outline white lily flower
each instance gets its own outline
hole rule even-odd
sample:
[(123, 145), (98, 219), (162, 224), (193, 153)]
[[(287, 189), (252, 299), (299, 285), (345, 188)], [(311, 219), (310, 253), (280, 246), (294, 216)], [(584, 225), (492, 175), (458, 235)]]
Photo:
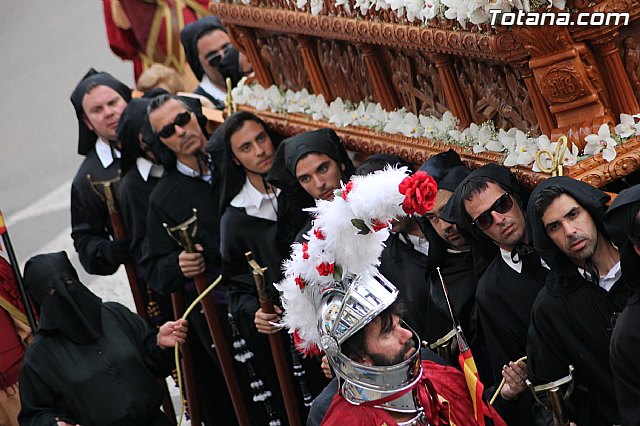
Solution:
[(620, 123), (615, 128), (615, 133), (623, 138), (627, 138), (633, 135), (638, 135), (640, 130), (637, 125), (633, 116), (626, 114), (620, 114)]
[(373, 2), (373, 5), (375, 5), (375, 9), (376, 11), (383, 10), (389, 10), (390, 8), (390, 4), (388, 1), (384, 0), (377, 0)]
[(329, 123), (334, 124), (338, 126), (343, 127), (351, 124), (351, 116), (349, 112), (346, 108), (344, 103), (340, 97), (337, 97), (329, 106), (328, 110), (325, 115), (328, 119)]
[(310, 0), (311, 8), (311, 13), (314, 17), (315, 16), (319, 15), (322, 10), (324, 6), (324, 4), (323, 0)]
[(533, 162), (535, 157), (535, 152), (539, 149), (535, 143), (535, 140), (527, 138), (523, 131), (517, 130), (515, 139), (516, 143), (512, 150), (509, 151), (509, 154), (505, 160), (504, 165), (509, 167), (519, 165), (527, 166)]
[(429, 138), (433, 137), (433, 133), (436, 131), (436, 127), (435, 123), (437, 119), (432, 116), (427, 116), (419, 115), (419, 121), (423, 131), (421, 136)]
[(396, 110), (398, 111), (393, 111), (389, 113), (388, 120), (384, 127), (383, 131), (391, 134), (395, 134), (400, 133), (403, 125), (404, 115), (404, 110)]
[(405, 0), (388, 0), (391, 10), (395, 11), (398, 17), (401, 18), (404, 14), (405, 8), (405, 4), (406, 6)]
[(599, 129), (598, 134), (592, 134), (585, 137), (587, 143), (584, 149), (584, 155), (595, 155), (602, 151), (604, 159), (609, 162), (616, 158), (616, 149), (615, 151), (616, 141), (611, 136), (609, 127), (607, 123), (603, 123)]
[(425, 24), (429, 20), (435, 18), (439, 10), (440, 4), (439, 0), (424, 0), (424, 6), (418, 15), (418, 19), (419, 17)]
[(304, 9), (306, 5), (308, 2), (308, 0), (296, 0), (296, 5), (298, 9)]
[(425, 8), (424, 0), (407, 0), (405, 3), (405, 7), (407, 15), (407, 20), (413, 23), (416, 18), (420, 18), (420, 14)]
[(314, 97), (314, 98), (310, 103), (309, 108), (309, 112), (313, 120), (319, 120), (325, 118), (324, 111), (329, 109), (329, 108), (322, 94)]

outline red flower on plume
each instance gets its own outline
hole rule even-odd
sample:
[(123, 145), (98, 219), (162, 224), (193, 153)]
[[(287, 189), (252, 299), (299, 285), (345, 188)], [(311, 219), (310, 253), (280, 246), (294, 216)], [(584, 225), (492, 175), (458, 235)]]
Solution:
[(310, 343), (308, 348), (304, 348), (304, 343), (299, 335), (298, 330), (294, 330), (293, 335), (294, 345), (298, 351), (306, 355), (316, 356), (317, 355), (321, 355), (323, 352), (319, 349), (317, 345), (313, 343)]
[(341, 197), (346, 201), (349, 193), (353, 188), (353, 182), (351, 181), (349, 181), (344, 188), (341, 193)]
[(316, 267), (316, 269), (321, 276), (328, 276), (333, 274), (334, 272), (335, 263), (322, 262), (321, 264)]
[(398, 187), (401, 194), (406, 195), (402, 204), (402, 208), (406, 214), (418, 213), (419, 215), (423, 215), (433, 209), (435, 197), (438, 189), (436, 181), (427, 173), (423, 171), (418, 171), (411, 176), (405, 177)]
[(295, 282), (298, 286), (301, 291), (306, 285), (306, 282), (299, 276), (295, 278)]
[(384, 229), (388, 228), (389, 224), (389, 222), (384, 222), (377, 219), (373, 219), (371, 222), (371, 225), (374, 232), (377, 232), (383, 229)]
[(313, 232), (315, 236), (318, 240), (324, 240), (326, 237), (322, 231), (323, 230), (315, 228), (314, 227)]
[(309, 259), (310, 256), (308, 252), (308, 244), (305, 242), (303, 242), (302, 245), (303, 259), (305, 260)]

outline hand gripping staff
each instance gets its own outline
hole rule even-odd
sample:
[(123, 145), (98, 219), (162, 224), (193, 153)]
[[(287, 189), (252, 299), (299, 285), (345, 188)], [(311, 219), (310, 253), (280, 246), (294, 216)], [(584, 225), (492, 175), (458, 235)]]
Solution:
[[(240, 387), (234, 368), (230, 350), (223, 333), (219, 318), (217, 314), (217, 310), (212, 298), (208, 297), (203, 297), (202, 302), (205, 316), (208, 326), (222, 370), (230, 395), (238, 421), (241, 426), (251, 424), (248, 416), (248, 412), (241, 392)], [(195, 232), (197, 221), (197, 209), (193, 209), (193, 216), (184, 222), (173, 227), (163, 224), (174, 240), (188, 253), (197, 253), (192, 236)], [(198, 293), (202, 295), (208, 287), (205, 277), (200, 273), (193, 278)]]
[[(290, 425), (300, 425), (302, 422), (299, 403), (293, 380), (293, 376), (287, 358), (287, 354), (291, 351), (284, 344), (281, 333), (268, 334), (268, 339), (272, 353), (281, 390), (284, 401), (288, 419)], [(264, 272), (267, 268), (263, 268), (254, 260), (251, 251), (244, 254), (251, 268), (259, 297), (261, 310), (266, 313), (275, 313), (274, 305), (268, 295), (266, 288)]]

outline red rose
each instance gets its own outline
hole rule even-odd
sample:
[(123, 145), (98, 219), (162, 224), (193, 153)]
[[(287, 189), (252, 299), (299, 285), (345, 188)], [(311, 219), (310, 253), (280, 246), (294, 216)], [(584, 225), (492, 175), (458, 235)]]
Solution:
[(328, 276), (333, 274), (334, 272), (334, 268), (335, 264), (334, 263), (322, 262), (321, 264), (316, 267), (316, 269), (321, 276)]
[(305, 343), (302, 340), (299, 335), (298, 330), (295, 330), (293, 333), (294, 346), (295, 346), (297, 350), (305, 355), (309, 355), (314, 356), (323, 354), (316, 344), (312, 343), (308, 343), (308, 348), (304, 348), (303, 344)]
[(437, 191), (437, 184), (433, 178), (427, 173), (423, 171), (418, 171), (411, 176), (404, 178), (398, 187), (401, 194), (406, 195), (402, 204), (402, 208), (406, 214), (418, 213), (419, 215), (423, 215), (433, 209), (435, 199)]
[(313, 232), (315, 236), (318, 240), (324, 240), (326, 237), (323, 233), (321, 229), (317, 229), (315, 228), (314, 227)]
[(303, 242), (302, 245), (303, 259), (305, 260), (309, 259), (310, 256), (308, 252), (308, 244), (305, 242)]
[(305, 281), (300, 277), (299, 276), (295, 278), (295, 282), (298, 286), (301, 291), (306, 285)]
[(353, 188), (353, 182), (351, 181), (349, 181), (344, 188), (341, 193), (341, 197), (346, 201), (349, 193)]
[(374, 232), (377, 232), (383, 229), (384, 229), (388, 228), (389, 224), (388, 222), (383, 222), (377, 219), (374, 219), (371, 221), (371, 225)]

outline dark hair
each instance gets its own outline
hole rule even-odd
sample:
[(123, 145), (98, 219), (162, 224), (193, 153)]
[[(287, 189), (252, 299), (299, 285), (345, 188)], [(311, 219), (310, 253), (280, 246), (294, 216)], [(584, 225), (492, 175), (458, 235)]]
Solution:
[(567, 194), (567, 192), (564, 188), (554, 185), (543, 189), (538, 193), (534, 201), (534, 206), (535, 212), (538, 217), (542, 217), (542, 216), (551, 203), (562, 194)]
[(149, 115), (170, 100), (175, 100), (184, 106), (189, 112), (193, 112), (192, 108), (191, 108), (179, 97), (175, 95), (169, 93), (165, 93), (153, 98), (147, 108), (147, 115)]
[(374, 154), (368, 158), (358, 166), (354, 174), (354, 175), (363, 176), (370, 174), (377, 171), (384, 170), (387, 166), (400, 167), (407, 166), (410, 172), (413, 172), (411, 165), (395, 155), (385, 154)]
[(197, 34), (193, 42), (193, 46), (197, 46), (198, 41), (202, 38), (214, 32), (215, 31), (221, 31), (227, 34), (227, 30), (226, 32), (222, 27), (211, 26), (213, 27), (208, 28)]
[(262, 126), (267, 133), (275, 146), (276, 142), (273, 137), (269, 126), (259, 117), (249, 112), (244, 111), (240, 111), (227, 118), (224, 123), (224, 133), (223, 135), (224, 145), (230, 149), (231, 145), (231, 137), (244, 126), (247, 121), (252, 121)]
[(640, 209), (638, 209), (635, 214), (631, 231), (630, 236), (631, 239), (636, 246), (640, 247)]
[(354, 361), (359, 362), (366, 356), (368, 356), (365, 345), (365, 340), (371, 328), (372, 323), (378, 318), (380, 318), (380, 328), (381, 332), (390, 331), (393, 326), (393, 316), (401, 316), (403, 310), (400, 302), (395, 302), (388, 307), (375, 318), (365, 326), (359, 330), (352, 336), (342, 343), (341, 348), (342, 353)]
[(476, 176), (467, 180), (463, 185), (461, 189), (461, 198), (468, 201), (474, 197), (487, 189), (489, 182), (499, 186), (501, 188), (506, 192), (511, 192), (510, 190), (498, 182), (490, 178), (483, 176)]

